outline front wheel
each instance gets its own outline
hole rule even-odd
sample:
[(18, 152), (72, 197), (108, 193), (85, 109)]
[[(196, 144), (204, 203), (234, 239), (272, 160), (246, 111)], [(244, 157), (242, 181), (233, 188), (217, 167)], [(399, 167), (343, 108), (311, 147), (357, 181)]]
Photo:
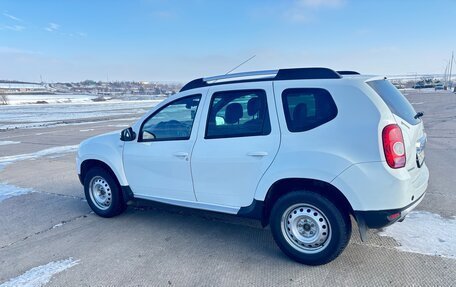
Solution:
[(339, 209), (329, 200), (323, 196), (315, 192), (309, 191), (295, 191), (284, 195), (277, 200), (272, 209), (270, 219), (271, 230), (274, 238), (277, 244), (284, 253), (294, 260), (307, 265), (318, 265), (325, 264), (335, 259), (346, 248), (351, 236), (351, 223), (349, 215)]
[(121, 191), (117, 182), (108, 172), (101, 168), (96, 167), (89, 170), (84, 180), (84, 189), (87, 202), (93, 211), (98, 215), (104, 217), (112, 217), (121, 213), (126, 209), (126, 205), (123, 200)]

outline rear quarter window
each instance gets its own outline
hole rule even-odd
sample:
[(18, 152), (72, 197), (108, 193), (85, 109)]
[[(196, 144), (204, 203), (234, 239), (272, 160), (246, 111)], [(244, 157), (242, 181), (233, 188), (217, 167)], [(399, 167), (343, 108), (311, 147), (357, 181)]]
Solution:
[(381, 97), (392, 113), (398, 116), (408, 122), (409, 124), (414, 125), (420, 123), (421, 119), (415, 119), (416, 112), (413, 107), (410, 103), (400, 91), (388, 80), (384, 79), (385, 80), (380, 80), (370, 81), (366, 83)]
[(301, 132), (313, 129), (330, 121), (336, 117), (338, 112), (336, 105), (330, 93), (326, 90), (318, 88), (293, 88), (284, 90), (282, 94), (283, 107), (288, 128), (290, 132)]

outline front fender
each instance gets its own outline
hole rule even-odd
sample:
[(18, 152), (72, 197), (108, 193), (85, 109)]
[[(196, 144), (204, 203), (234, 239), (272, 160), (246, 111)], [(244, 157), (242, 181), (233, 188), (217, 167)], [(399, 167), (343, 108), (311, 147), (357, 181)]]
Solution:
[(83, 162), (87, 160), (97, 160), (102, 162), (109, 166), (114, 173), (121, 186), (127, 186), (128, 184), (124, 171), (122, 157), (124, 142), (120, 141), (119, 132), (114, 132), (112, 133), (106, 134), (89, 139), (81, 143), (77, 155), (77, 168), (78, 174), (81, 174), (81, 167)]

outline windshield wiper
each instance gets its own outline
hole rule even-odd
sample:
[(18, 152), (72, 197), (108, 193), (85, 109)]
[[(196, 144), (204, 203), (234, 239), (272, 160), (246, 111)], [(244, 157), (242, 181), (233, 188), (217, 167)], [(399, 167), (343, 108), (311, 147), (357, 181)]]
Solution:
[(417, 112), (417, 114), (413, 117), (416, 119), (422, 118), (421, 117), (425, 114), (422, 112)]

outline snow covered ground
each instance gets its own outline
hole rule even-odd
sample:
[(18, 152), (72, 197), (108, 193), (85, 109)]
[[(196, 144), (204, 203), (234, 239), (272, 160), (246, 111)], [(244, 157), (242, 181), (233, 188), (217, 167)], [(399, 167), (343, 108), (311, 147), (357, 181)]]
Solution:
[(412, 211), (403, 222), (396, 223), (384, 229), (379, 235), (392, 237), (401, 245), (397, 248), (402, 251), (411, 252), (429, 255), (439, 256), (456, 259), (456, 217), (450, 218), (442, 218), (440, 215), (424, 211)]
[(8, 95), (8, 104), (12, 105), (35, 104), (40, 101), (44, 101), (50, 104), (55, 103), (75, 103), (92, 102), (92, 99), (95, 99), (97, 97), (94, 95), (83, 95), (61, 94), (27, 94), (25, 95)]
[[(117, 99), (101, 102), (95, 102), (91, 101), (91, 96), (76, 96), (75, 94), (73, 99), (68, 99), (62, 98), (62, 95), (35, 95), (27, 95), (22, 100), (22, 104), (0, 106), (0, 130), (20, 128), (27, 128), (47, 126), (51, 126), (68, 123), (68, 121), (86, 121), (91, 118), (108, 118), (116, 116), (136, 114), (139, 116), (164, 99), (163, 98), (151, 99), (152, 96), (144, 96), (145, 100), (138, 100), (138, 96), (130, 97), (126, 97), (127, 101)], [(34, 97), (33, 102), (40, 101), (53, 102), (49, 104), (23, 104), (32, 99), (29, 97)], [(52, 101), (48, 101), (50, 97), (54, 97)]]

